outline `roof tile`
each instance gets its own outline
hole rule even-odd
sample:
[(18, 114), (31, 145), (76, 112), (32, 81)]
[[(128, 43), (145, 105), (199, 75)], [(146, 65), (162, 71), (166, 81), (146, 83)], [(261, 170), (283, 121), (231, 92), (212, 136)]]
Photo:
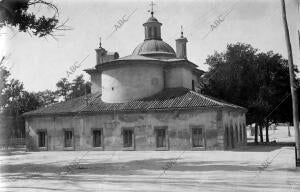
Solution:
[(152, 96), (140, 99), (132, 100), (128, 102), (124, 103), (106, 103), (101, 100), (101, 93), (96, 93), (87, 95), (88, 99), (88, 105), (86, 102), (86, 97), (84, 96), (69, 100), (69, 101), (54, 104), (49, 106), (25, 113), (24, 116), (41, 115), (56, 115), (63, 114), (86, 113), (103, 113), (112, 112), (131, 111), (135, 112), (152, 111), (160, 111), (176, 109), (188, 109), (203, 108), (222, 107), (238, 109), (246, 110), (245, 108), (232, 104), (198, 93), (188, 89), (184, 88), (168, 88)]

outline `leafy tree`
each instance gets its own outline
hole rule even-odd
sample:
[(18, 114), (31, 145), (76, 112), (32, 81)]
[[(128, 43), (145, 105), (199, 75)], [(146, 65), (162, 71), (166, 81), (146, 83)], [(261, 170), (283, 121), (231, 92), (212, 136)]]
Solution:
[(70, 98), (74, 98), (82, 96), (91, 92), (91, 86), (90, 82), (85, 82), (84, 78), (83, 80), (83, 75), (79, 75), (81, 76), (77, 76), (73, 81), (71, 89)]
[(10, 74), (11, 73), (7, 70), (6, 69), (6, 68), (1, 65), (0, 66), (0, 91), (1, 95), (3, 91), (6, 87), (7, 85), (7, 80)]
[(58, 98), (57, 92), (56, 91), (46, 90), (44, 91), (40, 91), (36, 93), (37, 98), (38, 96), (39, 101), (42, 106), (47, 106), (57, 102)]
[(30, 93), (24, 90), (23, 84), (19, 80), (11, 79), (7, 84), (2, 94), (1, 95), (1, 107), (3, 114), (11, 116), (17, 117), (24, 113), (29, 111), (34, 110), (41, 106), (41, 103), (39, 99), (35, 93)]
[[(280, 55), (272, 52), (260, 53), (249, 44), (235, 43), (237, 44), (229, 44), (226, 51), (219, 53), (216, 52), (212, 55), (208, 56), (206, 63), (210, 67), (208, 72), (204, 76), (204, 83), (203, 92), (223, 99), (235, 104), (248, 108), (247, 119), (247, 123), (250, 124), (255, 123), (255, 139), (256, 143), (258, 139), (257, 137), (258, 129), (259, 128), (261, 135), (260, 139), (263, 143), (263, 137), (262, 130), (264, 126), (266, 129), (266, 141), (269, 142), (268, 132), (268, 128), (271, 123), (291, 121), (292, 117), (291, 108), (291, 101), (288, 97), (290, 92), (289, 83), (289, 74), (287, 61)], [(284, 101), (286, 105), (282, 105)]]
[[(59, 20), (58, 18), (59, 12), (57, 7), (53, 4), (49, 2), (42, 0), (2, 0), (0, 3), (0, 21), (1, 25), (0, 27), (5, 26), (9, 26), (16, 27), (21, 32), (32, 32), (36, 36), (40, 37), (44, 37), (48, 35), (54, 36), (54, 31), (69, 30), (71, 29), (65, 26), (66, 22), (59, 24)], [(47, 9), (47, 11), (51, 10), (54, 12), (52, 17), (45, 17), (44, 15), (40, 17), (33, 13), (28, 11), (30, 7), (31, 8), (36, 8), (37, 6), (41, 6)]]
[(25, 129), (24, 124), (24, 120), (21, 115), (22, 113), (36, 109), (40, 106), (38, 99), (34, 93), (30, 93), (24, 90), (23, 83), (17, 80), (13, 79), (9, 79), (10, 74), (4, 67), (0, 66), (1, 82), (1, 93), (0, 100), (1, 98), (0, 107), (1, 115), (3, 118), (3, 123), (0, 127), (4, 134), (0, 137), (4, 138), (8, 138), (14, 135), (18, 135), (21, 136)]
[(58, 96), (60, 96), (64, 98), (64, 100), (65, 100), (69, 99), (69, 95), (71, 90), (71, 83), (66, 79), (68, 78), (63, 78), (56, 83), (57, 88), (57, 92)]
[(79, 75), (71, 83), (65, 78), (63, 78), (56, 84), (57, 88), (57, 92), (58, 96), (62, 96), (64, 100), (67, 100), (81, 96), (82, 96), (91, 92), (91, 84), (90, 82), (86, 82), (83, 78), (83, 75)]

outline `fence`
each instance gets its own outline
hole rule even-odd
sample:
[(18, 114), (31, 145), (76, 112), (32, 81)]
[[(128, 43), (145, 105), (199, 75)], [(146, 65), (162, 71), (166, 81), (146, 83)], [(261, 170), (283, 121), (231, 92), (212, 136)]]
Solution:
[(24, 138), (8, 138), (10, 139), (5, 139), (1, 141), (0, 142), (1, 149), (7, 149), (11, 148), (9, 149), (14, 148), (12, 149), (19, 148), (24, 148), (26, 144), (26, 139)]

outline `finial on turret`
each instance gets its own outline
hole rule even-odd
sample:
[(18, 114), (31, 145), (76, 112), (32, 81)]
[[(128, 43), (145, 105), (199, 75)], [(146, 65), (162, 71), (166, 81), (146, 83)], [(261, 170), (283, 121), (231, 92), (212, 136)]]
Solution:
[(183, 26), (181, 24), (181, 38), (183, 38)]
[(154, 12), (153, 7), (155, 5), (157, 5), (153, 3), (153, 2), (152, 0), (150, 5), (151, 7), (151, 13), (150, 10), (147, 11), (150, 12), (152, 17), (153, 17)]
[(100, 39), (99, 48), (102, 48), (101, 36)]

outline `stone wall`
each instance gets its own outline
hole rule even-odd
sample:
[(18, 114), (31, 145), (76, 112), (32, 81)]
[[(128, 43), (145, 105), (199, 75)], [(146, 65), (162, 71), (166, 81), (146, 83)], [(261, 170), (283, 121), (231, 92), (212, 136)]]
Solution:
[[(122, 128), (130, 128), (134, 130), (134, 146), (133, 150), (157, 150), (156, 145), (155, 129), (158, 127), (163, 127), (167, 128), (167, 150), (212, 150), (224, 148), (223, 138), (224, 134), (224, 125), (229, 121), (239, 122), (244, 120), (241, 114), (237, 116), (228, 115), (227, 112), (212, 110), (204, 111), (184, 111), (148, 113), (132, 114), (134, 113), (118, 114), (101, 114), (97, 115), (75, 116), (41, 117), (34, 117), (26, 119), (26, 130), (30, 138), (34, 140), (37, 146), (37, 132), (40, 130), (47, 130), (47, 150), (65, 150), (64, 145), (64, 130), (68, 129), (74, 131), (74, 147), (72, 150), (124, 150), (123, 143)], [(205, 147), (196, 149), (191, 146), (191, 128), (199, 127), (204, 129), (205, 141)], [(93, 148), (92, 129), (101, 129), (103, 132), (103, 144), (102, 148)]]

